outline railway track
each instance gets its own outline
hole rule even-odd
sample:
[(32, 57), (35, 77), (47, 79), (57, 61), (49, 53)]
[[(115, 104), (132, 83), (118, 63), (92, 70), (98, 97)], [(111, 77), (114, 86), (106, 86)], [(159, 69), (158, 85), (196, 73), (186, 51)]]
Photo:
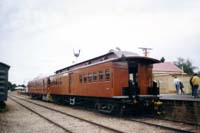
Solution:
[[(166, 130), (167, 131), (175, 132), (192, 133), (198, 132), (198, 131), (193, 129), (193, 128), (186, 129), (182, 129), (179, 127), (170, 126), (168, 124), (165, 123), (165, 125), (162, 124), (160, 124), (160, 122), (155, 123), (155, 122), (153, 124), (153, 122), (149, 120), (147, 122), (144, 118), (143, 120), (144, 117), (139, 117), (139, 119), (135, 118), (127, 119), (125, 118), (124, 120), (128, 121), (135, 122), (145, 125), (146, 125), (157, 128)], [(113, 132), (119, 132), (121, 133), (125, 131), (123, 131), (117, 130), (103, 125), (99, 125), (99, 124), (82, 118), (76, 117), (78, 116), (74, 116), (71, 114), (69, 114), (65, 112), (59, 111), (60, 110), (53, 109), (50, 107), (48, 107), (44, 105), (39, 104), (23, 98), (21, 97), (17, 97), (13, 95), (11, 96), (14, 97), (15, 97), (24, 101), (26, 101), (36, 105), (39, 106), (46, 108), (50, 110), (52, 110), (59, 113), (70, 116), (71, 117), (73, 117), (82, 121), (86, 121), (87, 122), (103, 128)], [(180, 125), (182, 124), (179, 123), (175, 123)], [(170, 123), (169, 119), (168, 122), (169, 123)], [(153, 120), (155, 121), (155, 119)], [(165, 126), (167, 125), (169, 126), (167, 126)]]
[(23, 107), (35, 114), (46, 120), (51, 123), (52, 123), (56, 126), (62, 129), (67, 132), (72, 133), (72, 132), (61, 125), (57, 123), (56, 123), (50, 119), (44, 116), (39, 113), (28, 107), (16, 100), (8, 96), (9, 98), (10, 99)]
[[(125, 120), (131, 121), (132, 122), (136, 122), (151, 126), (153, 126), (159, 128), (168, 130), (174, 132), (189, 133), (196, 133), (200, 130), (200, 126), (199, 128), (197, 127), (191, 126), (193, 125), (188, 125), (184, 127), (183, 126), (186, 124), (175, 122), (173, 122), (174, 126), (170, 125), (169, 126), (169, 121), (170, 123), (173, 121), (166, 120), (168, 121), (164, 120), (157, 120), (157, 121), (156, 123), (154, 118), (150, 118), (140, 117), (139, 119), (135, 118), (126, 118)], [(178, 125), (182, 126), (182, 128), (188, 127), (190, 128), (185, 129), (181, 129), (177, 127), (174, 127)]]
[[(70, 130), (64, 126), (56, 122), (50, 118), (49, 118), (29, 107), (18, 100), (15, 99), (19, 99), (25, 101), (25, 102), (33, 104), (46, 109), (53, 111), (56, 113), (59, 113), (65, 116), (71, 117), (78, 120), (88, 123), (96, 127), (102, 128), (103, 129), (109, 132), (122, 133), (126, 133), (117, 129), (112, 128), (101, 124), (90, 121), (76, 116), (69, 114), (65, 112), (60, 111), (55, 109), (53, 109), (49, 107), (35, 103), (30, 101), (23, 98), (17, 97), (12, 95), (12, 97), (8, 96), (9, 98), (10, 99), (27, 109), (34, 113), (53, 124), (60, 128), (61, 128), (67, 132), (72, 133), (74, 132)], [(16, 98), (13, 98), (14, 97)]]
[(193, 126), (200, 127), (200, 124), (196, 124), (189, 122), (184, 122), (176, 120), (173, 120), (168, 118), (164, 118), (159, 116), (149, 115), (145, 115), (145, 117), (151, 118), (159, 120), (170, 121), (171, 122), (180, 123)]

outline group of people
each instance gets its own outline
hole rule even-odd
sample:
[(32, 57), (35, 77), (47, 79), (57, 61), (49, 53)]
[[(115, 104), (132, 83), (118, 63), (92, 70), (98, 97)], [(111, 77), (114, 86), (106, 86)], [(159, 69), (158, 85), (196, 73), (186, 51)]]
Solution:
[[(190, 80), (190, 84), (192, 89), (192, 96), (195, 98), (200, 98), (198, 94), (198, 89), (200, 84), (200, 80), (199, 76), (195, 73), (191, 78)], [(174, 82), (176, 89), (177, 96), (179, 94), (179, 90), (181, 90), (181, 94), (184, 94), (183, 88), (184, 88), (183, 84), (180, 79), (178, 79), (175, 75)]]

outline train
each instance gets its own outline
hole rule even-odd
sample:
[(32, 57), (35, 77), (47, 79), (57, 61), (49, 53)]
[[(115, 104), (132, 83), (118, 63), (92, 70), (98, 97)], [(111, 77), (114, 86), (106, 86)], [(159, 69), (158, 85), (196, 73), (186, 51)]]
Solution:
[(156, 103), (159, 99), (158, 95), (159, 93), (159, 88), (153, 80), (152, 72), (152, 68), (154, 63), (158, 63), (161, 61), (156, 59), (139, 55), (135, 53), (126, 51), (115, 51), (113, 50), (103, 55), (66, 67), (58, 70), (52, 75), (44, 77), (36, 78), (28, 82), (28, 95), (35, 99), (41, 99), (53, 102), (64, 103), (71, 105), (78, 105), (94, 107), (96, 109), (101, 112), (108, 113), (123, 113), (129, 111), (148, 111), (152, 111), (155, 107)]
[(3, 103), (7, 100), (8, 86), (8, 73), (10, 66), (4, 63), (0, 62), (0, 107), (5, 107), (5, 103)]

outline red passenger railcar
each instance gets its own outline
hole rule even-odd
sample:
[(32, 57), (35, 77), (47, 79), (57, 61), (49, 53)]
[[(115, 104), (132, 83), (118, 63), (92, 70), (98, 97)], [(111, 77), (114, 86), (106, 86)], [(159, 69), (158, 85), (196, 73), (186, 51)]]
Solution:
[(39, 98), (46, 97), (50, 96), (52, 101), (62, 102), (66, 102), (72, 105), (77, 104), (81, 104), (85, 105), (89, 103), (90, 105), (94, 105), (99, 111), (108, 112), (112, 112), (117, 110), (121, 110), (127, 108), (133, 108), (134, 105), (143, 105), (140, 107), (153, 107), (153, 100), (157, 99), (158, 89), (156, 86), (153, 86), (152, 75), (152, 64), (160, 62), (158, 60), (151, 58), (140, 56), (136, 54), (128, 52), (116, 51), (118, 52), (113, 51), (101, 56), (80, 63), (58, 70), (55, 74), (48, 77), (35, 80), (29, 82), (28, 87), (28, 92), (31, 96)]

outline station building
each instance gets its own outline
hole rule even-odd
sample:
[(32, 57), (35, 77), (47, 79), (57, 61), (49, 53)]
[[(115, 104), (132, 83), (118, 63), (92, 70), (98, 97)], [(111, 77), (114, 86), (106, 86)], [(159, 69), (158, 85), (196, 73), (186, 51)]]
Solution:
[(170, 62), (165, 62), (163, 63), (158, 63), (153, 65), (153, 74), (154, 80), (156, 80), (157, 81), (159, 86), (160, 86), (160, 94), (176, 94), (176, 91), (174, 83), (174, 76), (177, 76), (182, 82), (184, 86), (183, 91), (184, 89), (185, 94), (191, 94), (191, 87), (189, 82), (190, 78), (193, 75), (189, 75), (183, 72), (183, 70), (182, 70), (172, 63)]

